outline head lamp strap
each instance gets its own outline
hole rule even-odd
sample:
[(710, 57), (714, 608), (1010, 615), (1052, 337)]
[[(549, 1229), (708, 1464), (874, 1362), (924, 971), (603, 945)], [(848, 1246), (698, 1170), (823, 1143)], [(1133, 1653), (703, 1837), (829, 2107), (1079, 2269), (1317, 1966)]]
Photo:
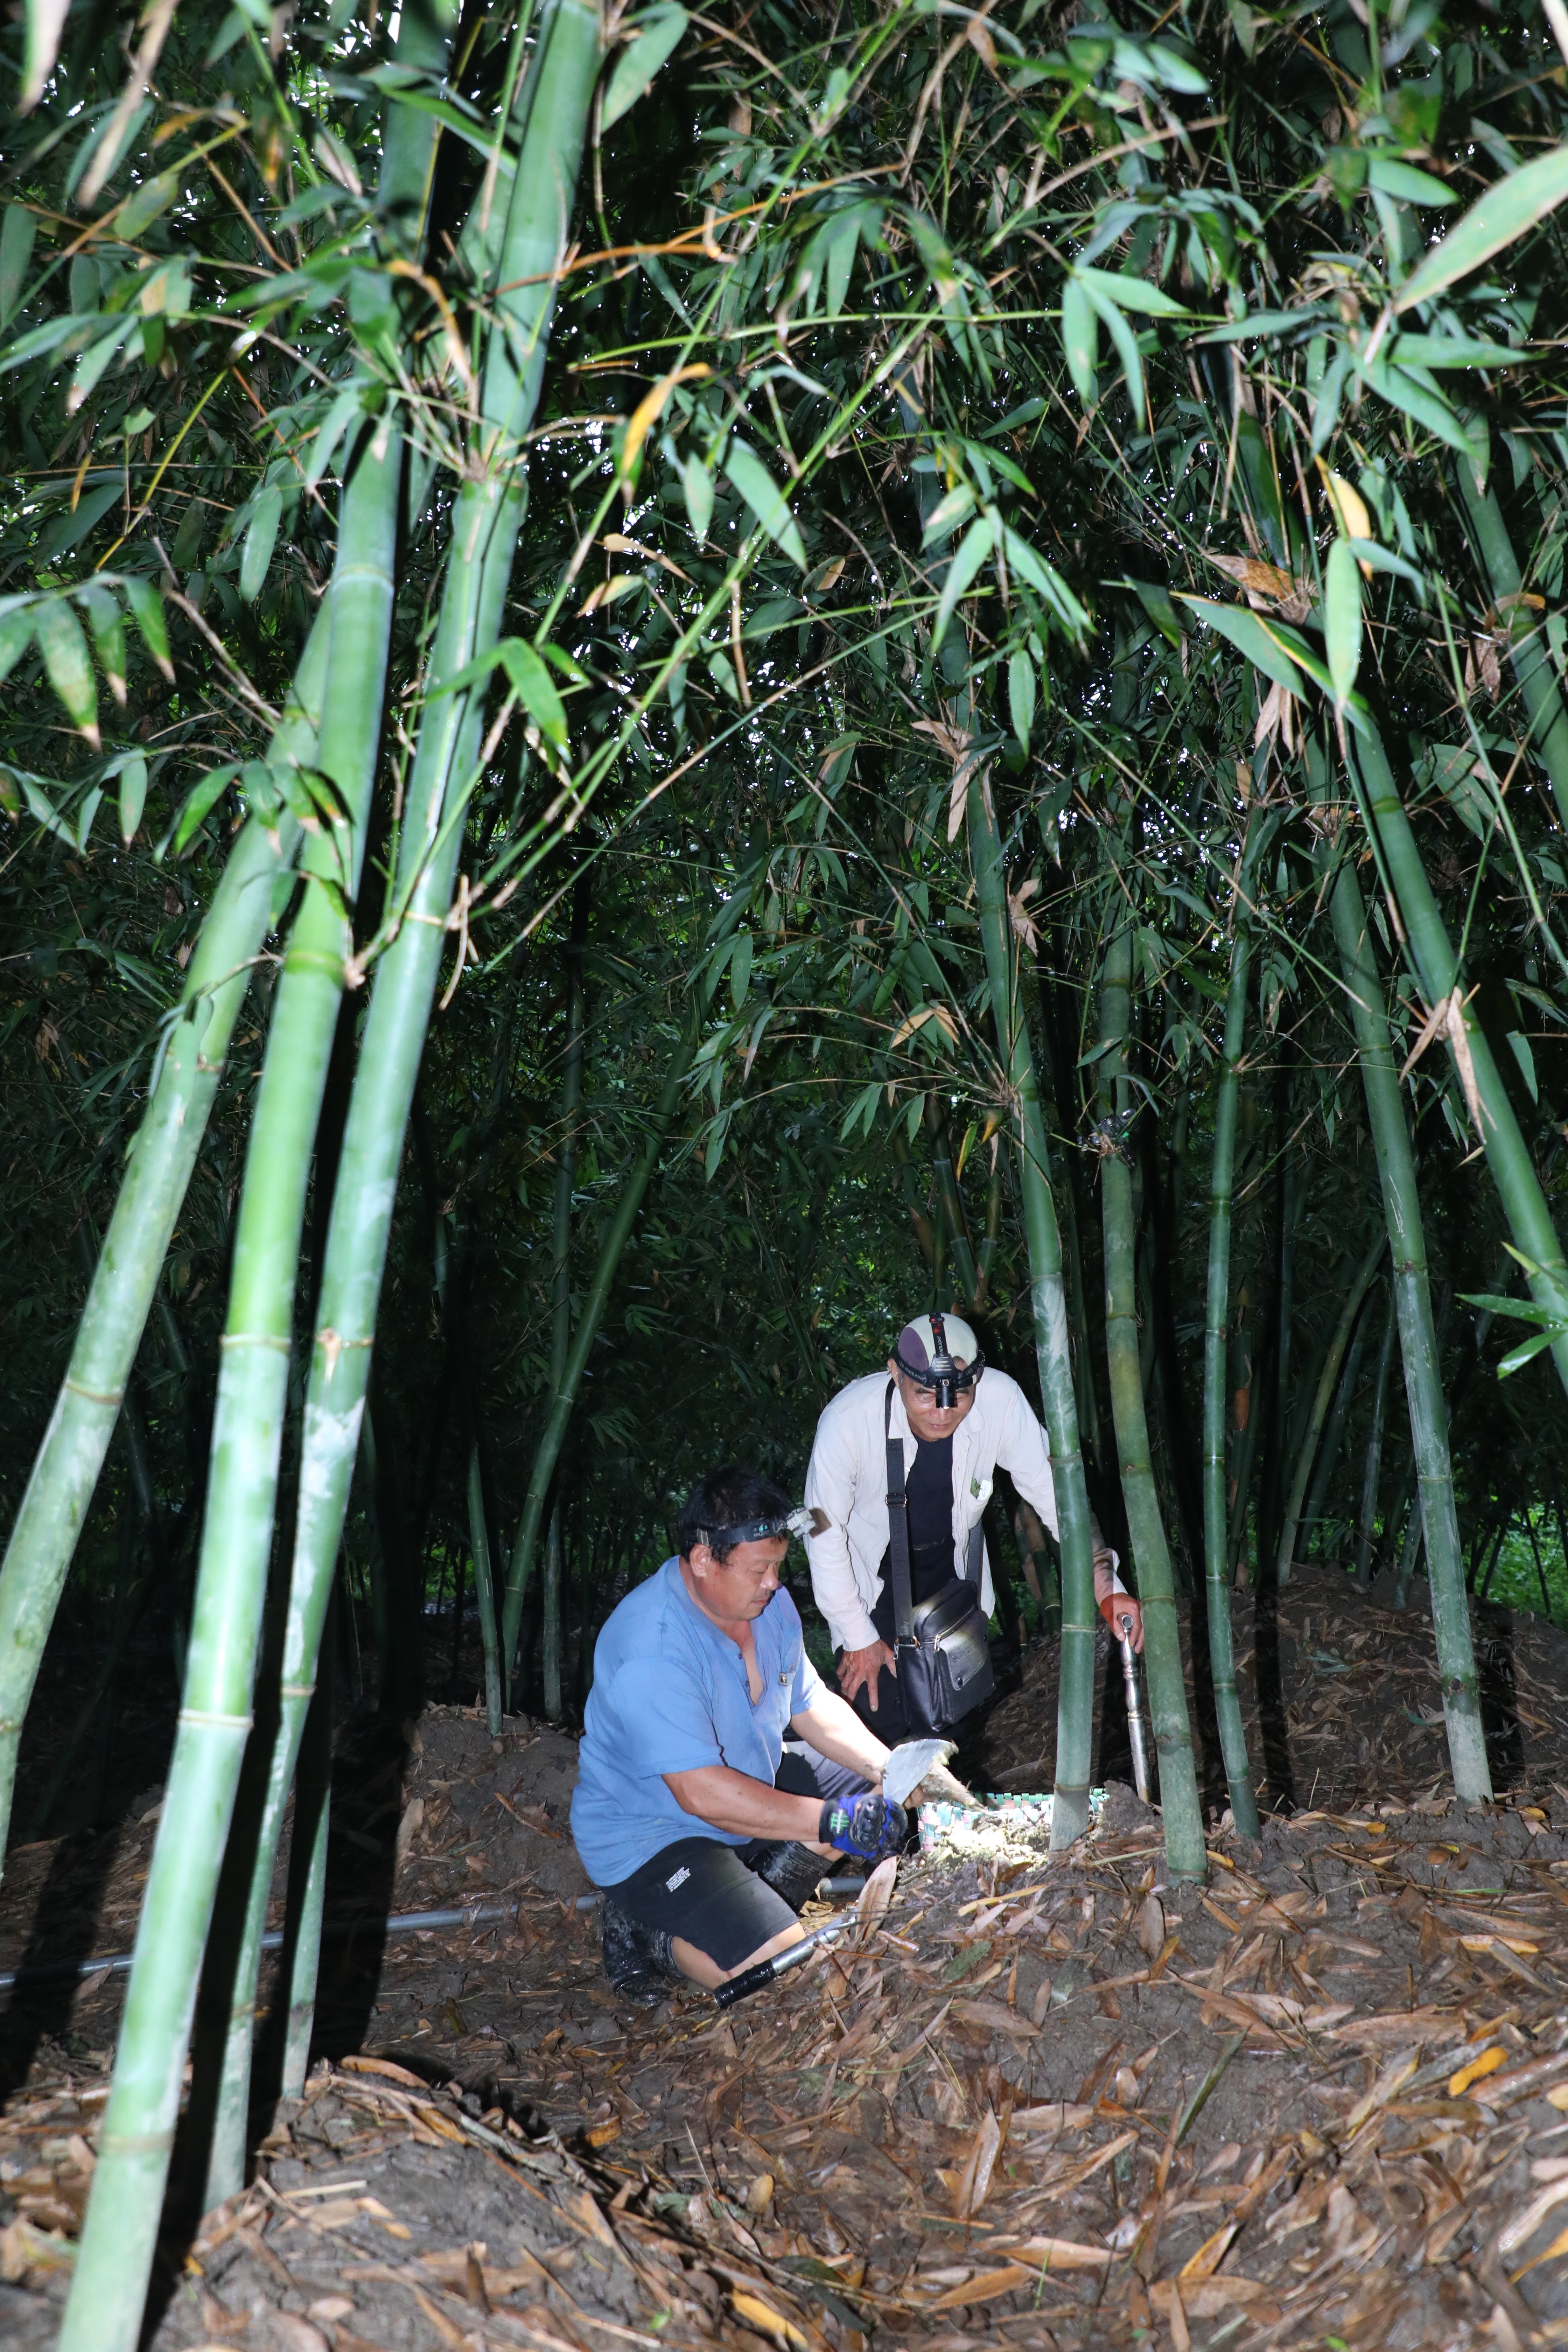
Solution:
[(812, 1531), (812, 1515), (803, 1507), (796, 1507), (787, 1513), (713, 1529), (701, 1529), (700, 1539), (711, 1549), (721, 1542), (734, 1546), (750, 1541), (769, 1539), (784, 1534), (803, 1538)]

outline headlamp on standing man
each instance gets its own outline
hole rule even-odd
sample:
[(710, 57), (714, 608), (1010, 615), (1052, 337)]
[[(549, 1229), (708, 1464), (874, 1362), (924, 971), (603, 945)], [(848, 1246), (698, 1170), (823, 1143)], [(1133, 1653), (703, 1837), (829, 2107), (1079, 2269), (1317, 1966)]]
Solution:
[[(951, 1410), (960, 1396), (974, 1387), (984, 1369), (984, 1358), (971, 1327), (960, 1318), (937, 1313), (919, 1318), (903, 1328), (895, 1347), (895, 1360), (901, 1373), (921, 1387), (931, 1391), (937, 1409)], [(963, 1351), (961, 1360), (954, 1349)]]

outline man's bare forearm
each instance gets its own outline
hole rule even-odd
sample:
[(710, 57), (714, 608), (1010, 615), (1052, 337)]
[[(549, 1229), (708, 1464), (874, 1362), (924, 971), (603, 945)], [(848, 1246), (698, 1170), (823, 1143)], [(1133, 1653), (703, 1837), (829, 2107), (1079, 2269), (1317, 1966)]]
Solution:
[(886, 1745), (867, 1729), (846, 1699), (824, 1688), (812, 1706), (791, 1719), (791, 1731), (829, 1759), (861, 1772), (869, 1782), (879, 1785), (882, 1770), (890, 1751)]
[(683, 1811), (715, 1828), (746, 1838), (816, 1843), (820, 1822), (821, 1800), (782, 1791), (724, 1765), (716, 1765), (663, 1776)]

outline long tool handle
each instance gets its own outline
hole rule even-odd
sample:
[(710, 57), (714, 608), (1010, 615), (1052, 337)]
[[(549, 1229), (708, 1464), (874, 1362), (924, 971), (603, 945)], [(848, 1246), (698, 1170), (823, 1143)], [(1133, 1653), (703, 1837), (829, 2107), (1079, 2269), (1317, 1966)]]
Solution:
[(1140, 1694), (1136, 1659), (1131, 1637), (1131, 1619), (1124, 1615), (1120, 1620), (1120, 1639), (1130, 1738), (1137, 1793), (1141, 1801), (1146, 1804), (1150, 1801), (1150, 1772)]
[(828, 1923), (766, 1960), (760, 1962), (716, 1989), (715, 1999), (720, 2008), (727, 2008), (763, 1989), (787, 1969), (802, 1962), (819, 1943), (842, 1933), (853, 1921), (843, 1918)]

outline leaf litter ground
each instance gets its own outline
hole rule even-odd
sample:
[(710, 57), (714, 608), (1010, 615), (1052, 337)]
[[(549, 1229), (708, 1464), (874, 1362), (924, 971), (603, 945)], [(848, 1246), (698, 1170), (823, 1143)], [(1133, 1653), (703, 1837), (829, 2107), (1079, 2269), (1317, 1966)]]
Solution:
[[(1165, 1886), (1157, 1818), (1115, 1784), (1094, 1833), (1062, 1858), (1015, 1844), (1010, 1863), (940, 1853), (905, 1860), (887, 1909), (858, 1939), (726, 2016), (683, 1989), (650, 2015), (618, 2006), (598, 1973), (597, 1930), (565, 1829), (574, 1743), (517, 1723), (497, 1748), (472, 1710), (430, 1709), (407, 1739), (373, 1730), (345, 1743), (334, 1811), (333, 1916), (505, 1905), (502, 1920), (407, 1937), (343, 1936), (327, 1947), (317, 2063), (304, 2101), (278, 2108), (242, 2198), (171, 2226), (157, 2347), (231, 2346), (258, 2352), (407, 2352), (517, 2344), (568, 2352), (637, 2341), (806, 2352), (982, 2345), (1463, 2347), (1568, 2343), (1568, 1971), (1559, 1969), (1568, 1903), (1568, 1747), (1552, 1696), (1565, 1682), (1549, 1628), (1507, 1627), (1518, 1706), (1493, 1737), (1510, 1786), (1494, 1809), (1465, 1813), (1444, 1798), (1415, 1689), (1431, 1645), (1420, 1616), (1377, 1610), (1321, 1573), (1281, 1594), (1276, 1633), (1290, 1696), (1274, 1748), (1319, 1800), (1247, 1843), (1215, 1826), (1206, 1889)], [(51, 2343), (91, 2168), (123, 1979), (14, 1993), (0, 2042), (12, 2086), (0, 2131), (0, 2342)], [(154, 1826), (133, 1812), (106, 1857), (79, 1854), (75, 1915), (68, 1840), (16, 1854), (0, 1916), (0, 1961), (122, 1944)], [(988, 1752), (1023, 1778), (1050, 1659), (1042, 1652), (988, 1727)], [(1320, 1683), (1332, 1688), (1335, 1738), (1318, 1742)], [(1345, 1785), (1374, 1769), (1375, 1804)]]

